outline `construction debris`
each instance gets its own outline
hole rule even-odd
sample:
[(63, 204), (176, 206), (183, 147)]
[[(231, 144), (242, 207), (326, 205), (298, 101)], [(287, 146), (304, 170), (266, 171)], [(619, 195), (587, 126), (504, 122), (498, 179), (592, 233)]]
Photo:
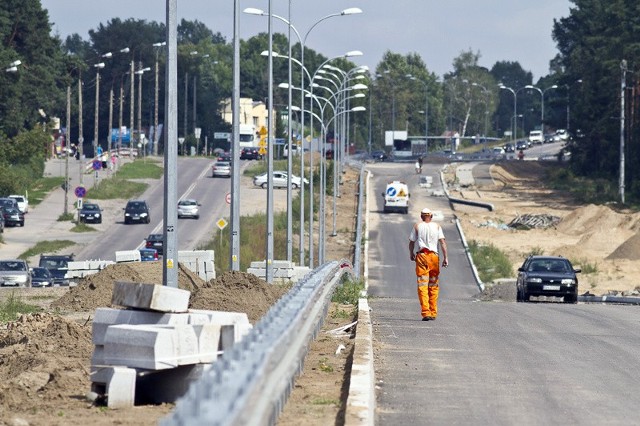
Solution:
[(543, 229), (557, 226), (561, 220), (560, 217), (547, 214), (526, 214), (524, 215), (519, 215), (508, 224), (509, 227), (522, 230), (526, 230), (535, 228), (539, 229)]

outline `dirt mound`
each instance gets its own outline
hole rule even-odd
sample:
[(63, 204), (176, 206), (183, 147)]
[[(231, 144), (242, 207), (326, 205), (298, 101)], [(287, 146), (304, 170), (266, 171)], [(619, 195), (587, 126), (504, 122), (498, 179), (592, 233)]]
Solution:
[(190, 307), (194, 309), (223, 310), (247, 313), (250, 322), (254, 323), (260, 319), (276, 301), (289, 290), (289, 286), (272, 285), (252, 274), (235, 271), (231, 271), (220, 275), (217, 279), (210, 281), (192, 293), (190, 300)]
[(622, 244), (613, 252), (605, 259), (612, 260), (619, 259), (640, 260), (640, 233), (636, 233)]
[(7, 329), (0, 331), (0, 411), (14, 412), (25, 409), (24, 402), (34, 399), (52, 403), (61, 399), (82, 397), (90, 387), (88, 370), (93, 347), (91, 339), (91, 326), (76, 323), (59, 316), (43, 313), (23, 315), (16, 321), (9, 324)]
[[(137, 262), (135, 263), (121, 263), (110, 265), (98, 273), (86, 277), (75, 287), (69, 289), (69, 292), (50, 305), (64, 312), (82, 312), (93, 311), (99, 307), (110, 307), (114, 281), (124, 281), (144, 283), (162, 284), (162, 262)], [(178, 287), (192, 292), (206, 283), (201, 278), (184, 266), (179, 265), (178, 282)]]

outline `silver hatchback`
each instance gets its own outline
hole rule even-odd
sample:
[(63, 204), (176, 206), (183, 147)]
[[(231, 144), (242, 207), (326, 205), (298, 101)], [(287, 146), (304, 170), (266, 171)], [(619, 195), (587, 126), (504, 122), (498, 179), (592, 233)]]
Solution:
[(183, 199), (178, 202), (178, 218), (185, 218), (187, 217), (192, 218), (199, 219), (199, 206), (201, 205), (197, 200), (191, 199)]

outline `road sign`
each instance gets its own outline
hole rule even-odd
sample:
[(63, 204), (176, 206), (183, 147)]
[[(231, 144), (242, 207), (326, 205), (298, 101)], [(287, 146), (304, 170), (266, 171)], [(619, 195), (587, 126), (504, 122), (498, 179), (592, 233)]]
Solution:
[(264, 126), (262, 126), (259, 131), (260, 136), (266, 136), (268, 132), (266, 127)]
[(101, 169), (102, 167), (102, 162), (99, 160), (95, 160), (92, 162), (92, 166), (93, 170), (97, 171)]
[(83, 186), (79, 186), (74, 189), (74, 194), (79, 198), (83, 198), (86, 194), (86, 188)]
[(261, 155), (265, 155), (267, 152), (265, 148), (264, 147), (260, 147), (259, 151), (257, 152)]
[(196, 139), (200, 139), (201, 133), (201, 128), (197, 127), (194, 130), (194, 134), (196, 138)]
[(231, 133), (227, 132), (215, 132), (214, 135), (214, 139), (223, 139), (227, 140), (231, 138)]
[(179, 137), (178, 140), (180, 144), (183, 144), (185, 140), (185, 138), (183, 137)]
[(227, 226), (228, 223), (223, 217), (216, 222), (216, 224), (221, 231)]
[(231, 202), (231, 194), (229, 193), (228, 192), (225, 196), (225, 200), (227, 204), (230, 204)]

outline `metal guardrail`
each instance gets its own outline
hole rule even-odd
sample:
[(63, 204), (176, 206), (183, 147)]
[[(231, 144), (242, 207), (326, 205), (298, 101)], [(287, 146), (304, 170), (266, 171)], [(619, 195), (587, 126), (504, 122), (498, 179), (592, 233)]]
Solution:
[(363, 214), (362, 214), (364, 203), (364, 180), (365, 168), (363, 164), (360, 164), (360, 171), (358, 189), (358, 199), (356, 217), (356, 234), (355, 239), (354, 262), (354, 269), (356, 278), (360, 279), (361, 273), (361, 263), (362, 241), (362, 220)]
[(244, 338), (229, 351), (225, 352), (198, 381), (193, 384), (185, 396), (178, 401), (173, 412), (161, 421), (160, 425), (274, 425), (292, 390), (295, 378), (300, 372), (310, 343), (319, 331), (326, 315), (334, 288), (345, 276), (353, 273), (348, 261), (325, 263), (309, 273), (275, 304)]

